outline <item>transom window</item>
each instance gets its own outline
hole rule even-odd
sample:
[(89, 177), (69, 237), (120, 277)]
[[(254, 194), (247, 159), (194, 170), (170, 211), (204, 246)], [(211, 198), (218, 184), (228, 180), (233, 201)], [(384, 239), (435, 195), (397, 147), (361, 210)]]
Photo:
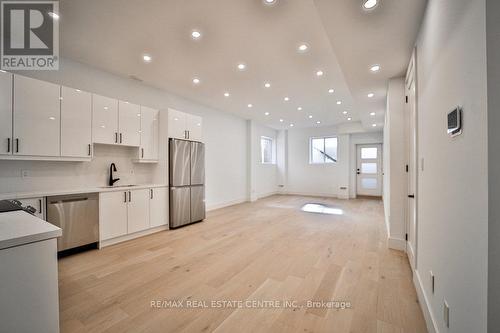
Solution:
[(273, 139), (268, 137), (262, 136), (261, 139), (261, 158), (262, 164), (274, 164), (275, 162), (275, 156), (274, 141)]
[(338, 142), (336, 137), (322, 137), (318, 138), (310, 138), (310, 164), (324, 164), (337, 163), (337, 146)]

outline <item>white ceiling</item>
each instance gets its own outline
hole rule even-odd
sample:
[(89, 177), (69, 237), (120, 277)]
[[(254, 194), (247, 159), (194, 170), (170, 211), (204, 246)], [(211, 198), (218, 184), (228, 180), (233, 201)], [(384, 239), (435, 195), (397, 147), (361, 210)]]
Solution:
[[(120, 0), (61, 0), (61, 52), (63, 56), (124, 76), (136, 76), (149, 85), (164, 89), (205, 105), (261, 122), (275, 128), (286, 128), (292, 122), (297, 127), (333, 125), (349, 122), (342, 111), (348, 111), (353, 121), (361, 121), (366, 129), (373, 130), (371, 124), (376, 122), (381, 128), (385, 104), (387, 79), (404, 73), (425, 5), (426, 0), (383, 0), (375, 10), (367, 12), (362, 9), (360, 0), (278, 0), (274, 6), (264, 5), (262, 0), (152, 0), (145, 1)], [(308, 52), (299, 54), (296, 46), (305, 41), (310, 47)], [(382, 70), (375, 75), (368, 69), (373, 63), (381, 64)], [(202, 38), (196, 41), (191, 38), (193, 28), (202, 32)], [(153, 59), (151, 63), (143, 63), (142, 54), (150, 54)], [(247, 65), (246, 71), (239, 71), (236, 67), (240, 61)], [(197, 86), (191, 82), (197, 76), (202, 82)], [(316, 76), (317, 69), (326, 73), (321, 77)], [(369, 92), (375, 92), (375, 98), (366, 98)], [(264, 82), (271, 82), (271, 88), (264, 88)], [(368, 114), (372, 111), (378, 113), (374, 118)], [(330, 88), (336, 89), (333, 94), (327, 93)], [(223, 95), (226, 91), (232, 94), (228, 98)], [(283, 99), (287, 96), (291, 99), (287, 103)]]

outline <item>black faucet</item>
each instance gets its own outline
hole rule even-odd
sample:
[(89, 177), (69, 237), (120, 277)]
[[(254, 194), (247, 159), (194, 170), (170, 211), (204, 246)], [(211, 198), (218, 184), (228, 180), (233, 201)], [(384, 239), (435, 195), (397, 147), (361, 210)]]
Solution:
[(117, 171), (116, 166), (114, 163), (111, 163), (110, 168), (109, 182), (108, 184), (109, 186), (113, 186), (115, 182), (116, 182), (121, 179), (119, 178), (113, 179), (113, 172), (115, 172)]

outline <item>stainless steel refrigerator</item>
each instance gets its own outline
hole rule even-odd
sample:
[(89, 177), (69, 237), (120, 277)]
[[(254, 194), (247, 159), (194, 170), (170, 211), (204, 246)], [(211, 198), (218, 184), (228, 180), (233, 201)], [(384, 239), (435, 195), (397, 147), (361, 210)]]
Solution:
[(205, 179), (204, 158), (204, 144), (199, 142), (181, 140), (169, 138), (169, 183), (170, 189), (169, 202), (170, 228), (175, 228), (205, 219), (206, 212), (205, 205), (205, 192), (204, 183)]

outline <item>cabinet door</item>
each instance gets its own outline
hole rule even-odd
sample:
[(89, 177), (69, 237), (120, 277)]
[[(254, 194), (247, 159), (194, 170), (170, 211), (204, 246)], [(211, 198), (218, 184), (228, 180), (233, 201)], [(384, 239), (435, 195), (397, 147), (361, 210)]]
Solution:
[(188, 114), (186, 117), (187, 128), (188, 132), (188, 139), (194, 141), (202, 141), (202, 119), (201, 117)]
[(183, 139), (187, 139), (186, 130), (186, 114), (182, 112), (172, 109), (168, 109), (168, 137), (172, 138)]
[(159, 131), (159, 110), (157, 110), (141, 106), (141, 148), (139, 152), (140, 154), (139, 158), (146, 160), (158, 160)]
[(120, 135), (119, 139), (119, 143), (123, 145), (129, 146), (133, 146), (140, 147), (140, 128), (141, 124), (140, 121), (141, 113), (140, 106), (138, 105), (127, 102), (119, 101), (119, 131)]
[(12, 85), (13, 75), (9, 73), (0, 72), (0, 155), (8, 155), (12, 154)]
[(92, 112), (93, 118), (92, 123), (93, 123), (92, 127), (93, 143), (114, 144), (118, 142), (118, 101), (114, 99), (94, 94), (92, 96)]
[(32, 207), (36, 210), (34, 213), (35, 216), (43, 220), (46, 220), (45, 216), (46, 216), (45, 208), (46, 206), (44, 197), (41, 197), (37, 198), (18, 199), (16, 200), (20, 201), (23, 207), (31, 206)]
[(60, 86), (58, 85), (21, 76), (14, 75), (14, 128), (13, 132), (14, 146), (14, 154), (18, 155), (39, 156), (60, 156)]
[(62, 86), (61, 91), (61, 156), (76, 157), (90, 157), (91, 153), (92, 107), (92, 97), (90, 93), (76, 89)]
[(164, 225), (168, 225), (169, 218), (168, 215), (168, 200), (167, 195), (168, 191), (167, 188), (151, 188), (150, 191), (150, 221), (151, 227), (155, 227)]
[(129, 234), (147, 229), (149, 228), (150, 224), (150, 209), (149, 205), (150, 201), (150, 193), (149, 189), (143, 189), (141, 190), (134, 190), (128, 192), (129, 199), (128, 206), (128, 232)]
[(100, 198), (99, 207), (99, 219), (100, 239), (105, 240), (110, 239), (127, 234), (127, 205), (128, 199), (127, 192), (123, 191), (124, 192), (112, 192), (100, 193), (99, 198)]

